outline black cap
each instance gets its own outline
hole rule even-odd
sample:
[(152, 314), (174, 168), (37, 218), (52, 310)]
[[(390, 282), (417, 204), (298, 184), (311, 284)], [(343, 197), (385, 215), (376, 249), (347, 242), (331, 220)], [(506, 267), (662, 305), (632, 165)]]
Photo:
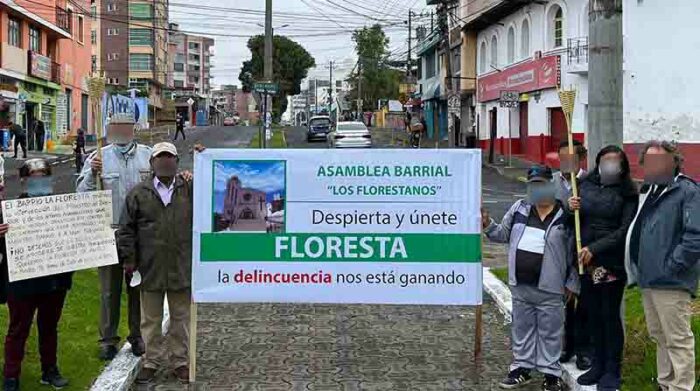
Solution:
[(553, 179), (553, 175), (552, 171), (550, 167), (546, 166), (535, 165), (531, 167), (528, 171), (527, 176), (527, 182), (548, 182)]

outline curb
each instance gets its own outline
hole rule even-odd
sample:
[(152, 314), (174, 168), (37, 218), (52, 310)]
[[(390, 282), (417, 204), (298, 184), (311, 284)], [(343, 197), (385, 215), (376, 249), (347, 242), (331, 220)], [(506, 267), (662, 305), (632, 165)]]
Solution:
[[(504, 315), (509, 324), (512, 320), (511, 316), (512, 310), (512, 304), (511, 293), (507, 286), (492, 273), (489, 268), (483, 267), (483, 279), (484, 289), (496, 302), (499, 309)], [(576, 379), (585, 372), (578, 370), (573, 362), (562, 364), (563, 375), (562, 378), (571, 391), (596, 391), (596, 386), (582, 386), (577, 383)]]
[[(89, 391), (128, 391), (135, 380), (139, 370), (139, 365), (142, 359), (131, 354), (131, 346), (127, 341), (122, 347), (116, 357), (105, 368), (101, 374), (90, 387)], [(164, 311), (162, 329), (165, 336), (169, 325), (169, 314), (167, 298), (164, 302)]]

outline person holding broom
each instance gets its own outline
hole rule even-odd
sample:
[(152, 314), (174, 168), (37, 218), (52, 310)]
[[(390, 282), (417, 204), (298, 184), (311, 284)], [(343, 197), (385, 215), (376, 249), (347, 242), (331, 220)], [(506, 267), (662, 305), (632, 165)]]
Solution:
[(624, 341), (624, 332), (620, 309), (627, 277), (625, 270), (625, 241), (627, 231), (634, 218), (637, 208), (637, 190), (631, 178), (629, 161), (625, 153), (618, 146), (607, 146), (600, 151), (596, 157), (596, 167), (580, 180), (579, 189), (579, 197), (571, 197), (568, 201), (567, 212), (573, 215), (574, 211), (579, 210), (582, 248), (578, 258), (584, 269), (581, 286), (581, 296), (587, 297), (589, 321), (592, 325), (594, 351), (592, 367), (576, 380), (581, 385), (598, 385), (598, 390), (616, 390), (620, 388), (621, 378), (621, 364)]

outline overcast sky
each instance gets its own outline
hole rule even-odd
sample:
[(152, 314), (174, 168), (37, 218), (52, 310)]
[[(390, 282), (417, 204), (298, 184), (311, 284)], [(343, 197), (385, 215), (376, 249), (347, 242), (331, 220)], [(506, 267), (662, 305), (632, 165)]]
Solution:
[[(316, 60), (317, 67), (309, 71), (309, 76), (328, 79), (329, 75), (328, 63), (331, 59), (337, 64), (334, 77), (344, 77), (354, 68), (356, 61), (351, 31), (364, 25), (369, 25), (379, 22), (386, 25), (385, 30), (390, 39), (389, 49), (397, 56), (405, 57), (407, 49), (407, 26), (403, 23), (408, 17), (408, 9), (419, 12), (426, 9), (424, 0), (273, 0), (273, 25), (276, 34), (288, 36), (306, 48)], [(250, 36), (264, 33), (264, 28), (256, 24), (263, 24), (265, 0), (170, 0), (170, 20), (179, 24), (182, 31), (202, 35), (208, 35), (216, 40), (213, 74), (215, 86), (226, 84), (239, 84), (238, 75), (242, 62), (250, 58), (246, 43)]]

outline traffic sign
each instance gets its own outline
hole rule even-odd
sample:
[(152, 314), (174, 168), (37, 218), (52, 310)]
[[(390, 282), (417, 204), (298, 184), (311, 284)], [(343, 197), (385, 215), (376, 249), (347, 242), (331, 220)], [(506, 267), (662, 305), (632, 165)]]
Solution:
[(193, 105), (195, 101), (191, 98), (190, 97), (187, 101), (187, 103), (190, 107), (191, 106)]
[(255, 92), (262, 93), (273, 94), (277, 94), (279, 90), (279, 86), (277, 83), (271, 82), (257, 82), (254, 84), (254, 88)]

